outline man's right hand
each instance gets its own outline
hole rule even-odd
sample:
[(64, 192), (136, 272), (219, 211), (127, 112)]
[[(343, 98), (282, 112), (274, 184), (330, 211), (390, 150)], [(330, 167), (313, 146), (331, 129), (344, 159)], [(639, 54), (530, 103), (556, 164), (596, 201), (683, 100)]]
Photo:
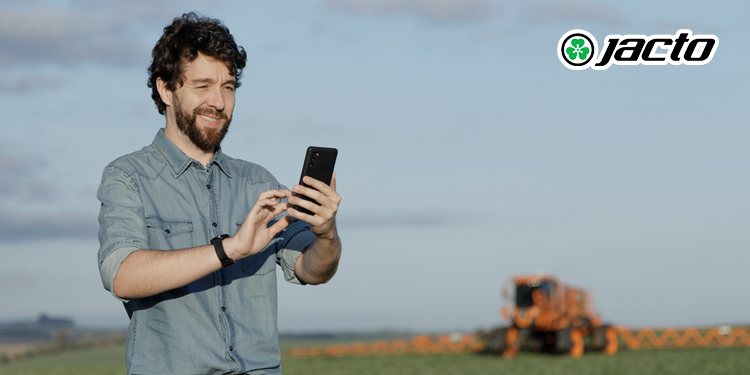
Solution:
[[(146, 297), (186, 285), (207, 275), (221, 268), (221, 263), (217, 256), (213, 245), (209, 244), (204, 246), (172, 251), (140, 250), (132, 252), (121, 264), (113, 281), (113, 291), (119, 298), (128, 299)], [(287, 216), (268, 227), (268, 225), (273, 218), (285, 211), (287, 204), (277, 202), (282, 198), (291, 196), (291, 190), (270, 190), (260, 194), (259, 198), (250, 211), (241, 227), (235, 235), (222, 241), (227, 256), (236, 261), (262, 251), (276, 234), (288, 226), (292, 218)]]
[(287, 227), (291, 221), (291, 217), (286, 216), (269, 227), (267, 226), (273, 218), (286, 210), (287, 203), (279, 203), (279, 199), (291, 196), (291, 191), (287, 190), (270, 190), (261, 193), (258, 199), (248, 214), (245, 220), (235, 235), (224, 240), (223, 243), (227, 256), (235, 261), (261, 252), (268, 244), (273, 239), (275, 235)]

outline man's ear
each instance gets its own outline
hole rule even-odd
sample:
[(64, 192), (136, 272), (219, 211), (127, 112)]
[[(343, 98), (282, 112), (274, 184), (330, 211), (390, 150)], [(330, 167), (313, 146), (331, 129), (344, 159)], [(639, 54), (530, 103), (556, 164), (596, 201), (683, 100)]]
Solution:
[(172, 106), (172, 91), (167, 88), (167, 85), (165, 81), (161, 78), (157, 78), (156, 85), (157, 83), (157, 90), (159, 93), (162, 101), (168, 106)]

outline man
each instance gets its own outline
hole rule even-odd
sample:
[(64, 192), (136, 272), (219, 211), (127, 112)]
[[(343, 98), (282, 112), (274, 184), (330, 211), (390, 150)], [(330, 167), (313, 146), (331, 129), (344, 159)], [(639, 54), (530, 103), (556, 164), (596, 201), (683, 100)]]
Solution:
[[(281, 374), (276, 319), (276, 264), (280, 265), (287, 281), (302, 284), (326, 283), (336, 272), (341, 250), (335, 219), (341, 197), (336, 192), (335, 173), (330, 185), (312, 179), (304, 181), (318, 191), (295, 184), (294, 192), (314, 198), (320, 206), (302, 199), (280, 185), (268, 171), (257, 165), (228, 157), (219, 147), (231, 121), (241, 72), (247, 55), (220, 21), (201, 17), (191, 13), (175, 19), (153, 49), (149, 83), (156, 106), (166, 118), (166, 128), (159, 130), (152, 144), (139, 151), (117, 159), (105, 168), (97, 197), (101, 200), (98, 262), (104, 287), (123, 302), (130, 318), (126, 359), (128, 374)], [(310, 216), (291, 207), (296, 204), (315, 213)]]

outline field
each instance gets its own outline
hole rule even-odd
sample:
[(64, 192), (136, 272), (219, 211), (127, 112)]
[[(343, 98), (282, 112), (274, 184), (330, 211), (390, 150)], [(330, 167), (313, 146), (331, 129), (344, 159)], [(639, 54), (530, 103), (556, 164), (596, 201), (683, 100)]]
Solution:
[[(666, 349), (631, 351), (623, 351), (613, 356), (592, 353), (576, 360), (563, 356), (536, 355), (523, 353), (512, 360), (483, 355), (465, 354), (373, 356), (369, 357), (313, 358), (292, 358), (285, 355), (282, 364), (285, 375), (348, 374), (364, 375), (373, 374), (415, 375), (422, 374), (469, 374), (578, 375), (594, 374), (623, 375), (709, 374), (713, 375), (732, 374), (750, 374), (750, 348), (712, 348), (708, 349)], [(124, 345), (109, 348), (57, 354), (28, 360), (13, 364), (0, 365), (0, 375), (12, 374), (25, 375), (94, 375), (125, 374)]]

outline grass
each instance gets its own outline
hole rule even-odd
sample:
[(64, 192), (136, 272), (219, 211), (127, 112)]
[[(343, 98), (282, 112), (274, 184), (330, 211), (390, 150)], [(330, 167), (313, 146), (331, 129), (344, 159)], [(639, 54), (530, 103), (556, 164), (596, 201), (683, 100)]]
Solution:
[(326, 358), (286, 358), (282, 364), (285, 375), (305, 374), (355, 374), (359, 375), (378, 374), (471, 374), (475, 375), (488, 374), (558, 375), (598, 375), (602, 374), (621, 375), (709, 374), (713, 375), (728, 374), (750, 374), (750, 348), (709, 348), (707, 349), (671, 349), (624, 351), (612, 356), (595, 353), (587, 354), (580, 359), (573, 359), (566, 356), (556, 356), (523, 353), (516, 358), (511, 360), (490, 356), (470, 354), (414, 355)]
[(35, 358), (16, 363), (0, 365), (0, 375), (108, 375), (112, 374), (122, 375), (126, 373), (125, 358), (125, 344), (101, 349), (95, 349), (58, 353)]
[[(703, 349), (665, 349), (630, 351), (623, 351), (613, 356), (596, 353), (588, 353), (578, 360), (563, 356), (554, 356), (523, 353), (514, 359), (505, 359), (492, 356), (471, 354), (415, 355), (371, 356), (329, 358), (325, 357), (307, 358), (293, 358), (284, 356), (282, 366), (285, 375), (348, 374), (364, 375), (373, 374), (413, 375), (467, 374), (479, 375), (487, 374), (560, 375), (643, 375), (696, 374), (717, 375), (750, 374), (750, 348), (707, 348)], [(0, 365), (0, 375), (12, 374), (25, 375), (92, 375), (125, 374), (124, 352), (126, 348), (122, 345), (109, 348), (57, 354), (33, 359), (11, 365)]]

